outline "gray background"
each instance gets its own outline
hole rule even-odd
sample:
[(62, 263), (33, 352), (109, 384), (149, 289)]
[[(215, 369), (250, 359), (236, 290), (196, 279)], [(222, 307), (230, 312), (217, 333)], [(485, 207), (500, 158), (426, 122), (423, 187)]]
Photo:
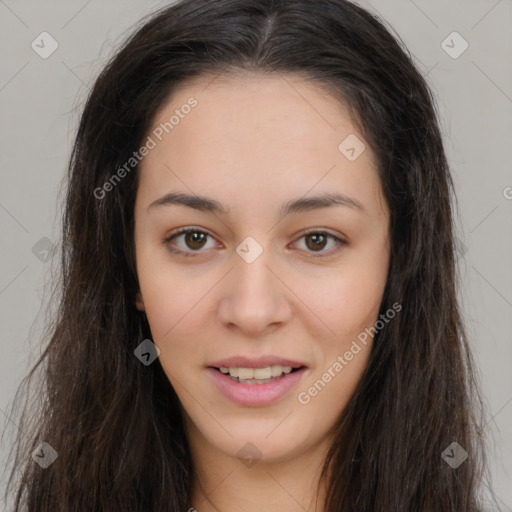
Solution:
[[(512, 0), (383, 0), (359, 3), (377, 12), (405, 43), (436, 94), (446, 146), (458, 193), (459, 207), (458, 228), (460, 243), (460, 296), (488, 408), (485, 430), (489, 437), (489, 455), (493, 476), (493, 487), (504, 510), (512, 511), (512, 342), (512, 278), (511, 274), (512, 234)], [(80, 111), (94, 78), (131, 26), (144, 15), (168, 2), (133, 0), (52, 0), (0, 0), (0, 36), (2, 63), (0, 70), (0, 177), (0, 238), (2, 243), (0, 274), (1, 355), (0, 360), (0, 419), (7, 423), (10, 406), (19, 382), (40, 351), (38, 341), (44, 321), (41, 305), (48, 300), (44, 287), (58, 261), (46, 260), (45, 250), (60, 240), (58, 197)], [(57, 50), (44, 60), (30, 46), (44, 30), (58, 42)], [(467, 50), (455, 59), (464, 42), (452, 32), (457, 31), (468, 44)], [(0, 456), (5, 459), (9, 443), (3, 443)]]

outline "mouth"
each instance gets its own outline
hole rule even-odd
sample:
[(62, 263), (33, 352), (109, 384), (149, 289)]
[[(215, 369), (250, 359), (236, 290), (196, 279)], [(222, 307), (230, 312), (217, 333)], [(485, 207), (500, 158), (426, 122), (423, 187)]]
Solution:
[(301, 370), (306, 367), (302, 365), (297, 367), (277, 365), (267, 366), (268, 367), (258, 368), (230, 367), (210, 367), (229, 378), (234, 382), (250, 385), (259, 385), (266, 384), (280, 380), (291, 374)]
[(226, 398), (237, 405), (247, 407), (262, 407), (271, 405), (285, 398), (298, 384), (308, 371), (308, 367), (296, 363), (293, 367), (289, 365), (284, 366), (276, 364), (262, 367), (210, 366), (207, 369), (217, 390)]

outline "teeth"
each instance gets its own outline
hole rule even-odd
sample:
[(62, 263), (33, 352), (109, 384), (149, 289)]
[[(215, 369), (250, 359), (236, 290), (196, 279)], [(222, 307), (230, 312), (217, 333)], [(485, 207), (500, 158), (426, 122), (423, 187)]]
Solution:
[[(253, 379), (255, 375), (255, 370), (251, 368), (233, 368), (233, 369), (237, 371), (235, 376), (242, 380), (246, 380)], [(232, 376), (232, 369), (231, 367), (230, 369), (230, 373)]]
[(280, 376), (283, 372), (287, 374), (291, 372), (292, 368), (293, 367), (287, 366), (273, 365), (271, 368), (272, 377)]
[(258, 380), (265, 381), (274, 377), (280, 377), (283, 373), (288, 374), (293, 370), (291, 366), (274, 365), (262, 368), (253, 368), (221, 367), (220, 371), (225, 374), (228, 374), (232, 377), (238, 378), (243, 381), (254, 379)]

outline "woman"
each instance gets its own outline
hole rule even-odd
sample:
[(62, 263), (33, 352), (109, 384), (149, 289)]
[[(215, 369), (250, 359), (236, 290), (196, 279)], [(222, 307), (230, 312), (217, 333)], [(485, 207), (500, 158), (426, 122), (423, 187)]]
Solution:
[(190, 0), (165, 8), (145, 22), (112, 59), (96, 81), (83, 112), (70, 164), (63, 226), (62, 291), (59, 313), (51, 328), (49, 344), (34, 370), (42, 369), (46, 385), (41, 391), (39, 419), (27, 438), (20, 436), (15, 468), (22, 472), (16, 495), (16, 511), (216, 511), (255, 510), (469, 512), (481, 509), (478, 494), (483, 468), (482, 441), (472, 408), (479, 396), (456, 295), (451, 181), (431, 92), (403, 48), (373, 15), (346, 0)]

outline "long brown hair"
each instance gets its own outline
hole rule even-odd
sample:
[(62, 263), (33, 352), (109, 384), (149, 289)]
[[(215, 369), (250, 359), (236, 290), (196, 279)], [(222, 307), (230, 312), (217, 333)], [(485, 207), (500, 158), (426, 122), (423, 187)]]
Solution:
[[(454, 189), (442, 142), (433, 95), (402, 44), (369, 12), (345, 0), (187, 0), (167, 7), (150, 16), (124, 44), (99, 75), (85, 105), (73, 149), (66, 181), (57, 312), (47, 327), (48, 344), (22, 385), (42, 379), (20, 420), (10, 487), (16, 478), (15, 511), (188, 511), (193, 468), (178, 399), (158, 362), (146, 367), (134, 356), (134, 349), (151, 334), (145, 315), (134, 307), (138, 285), (134, 262), (133, 219), (138, 176), (136, 167), (102, 199), (93, 194), (133, 155), (150, 128), (155, 113), (177, 86), (198, 75), (248, 69), (268, 73), (299, 73), (325, 87), (348, 104), (378, 160), (380, 179), (390, 211), (391, 263), (380, 312), (399, 302), (403, 311), (376, 334), (369, 364), (355, 393), (339, 421), (336, 437), (323, 468), (328, 490), (325, 511), (472, 512), (479, 510), (479, 487), (485, 467), (482, 436), (474, 410), (482, 405), (457, 297), (453, 210)], [(30, 456), (43, 440), (59, 454), (50, 466), (43, 470)], [(456, 469), (441, 454), (455, 442), (469, 455)]]

